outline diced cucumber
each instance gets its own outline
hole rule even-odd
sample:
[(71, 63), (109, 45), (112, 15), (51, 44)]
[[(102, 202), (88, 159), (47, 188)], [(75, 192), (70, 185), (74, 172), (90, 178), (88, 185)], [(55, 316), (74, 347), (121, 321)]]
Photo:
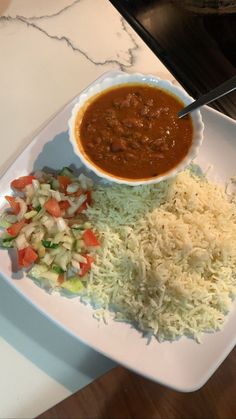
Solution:
[(3, 242), (2, 241), (1, 246), (4, 248), (13, 248), (14, 246), (11, 240), (7, 240)]
[(45, 247), (44, 247), (40, 245), (37, 250), (37, 251), (39, 258), (43, 258), (45, 255), (46, 251)]
[(75, 239), (74, 248), (75, 251), (80, 253), (82, 248), (82, 240), (77, 239), (76, 241)]
[(51, 182), (51, 188), (54, 190), (58, 190), (59, 188), (59, 181), (57, 179), (53, 178)]
[(43, 208), (44, 205), (47, 200), (47, 198), (42, 196), (39, 196), (38, 199), (39, 203)]
[(5, 217), (4, 217), (6, 221), (12, 224), (12, 223), (16, 223), (18, 221), (17, 216), (13, 214), (7, 214), (9, 213), (5, 214)]
[(36, 216), (35, 214), (34, 221), (38, 220), (45, 215), (46, 212), (44, 208), (41, 207), (41, 208), (38, 213)]
[(75, 178), (75, 177), (72, 170), (71, 169), (67, 167), (63, 167), (63, 168), (59, 173), (59, 175), (66, 176), (71, 178)]
[(10, 236), (6, 236), (8, 237), (2, 238), (3, 242), (12, 241), (16, 238), (11, 236)]
[(29, 272), (32, 277), (39, 280), (42, 279), (46, 279), (54, 283), (57, 283), (58, 275), (57, 273), (50, 271), (46, 265), (36, 264), (31, 268), (30, 272)]
[(44, 184), (41, 184), (40, 187), (42, 189), (48, 191), (50, 190), (50, 184), (46, 184), (48, 183)]
[(13, 243), (14, 245), (14, 237), (9, 237), (5, 238), (1, 238), (0, 241), (0, 246), (6, 248), (12, 248), (14, 247)]
[(92, 224), (89, 222), (85, 222), (84, 225), (84, 229), (91, 229), (92, 228)]
[(84, 241), (81, 239), (79, 239), (78, 242), (78, 244), (80, 247), (81, 248), (85, 247)]
[(5, 231), (1, 234), (0, 239), (3, 240), (8, 240), (12, 238), (12, 239), (16, 238), (11, 235), (7, 233), (9, 232)]
[(0, 219), (0, 227), (3, 228), (7, 228), (11, 226), (11, 223), (6, 220), (4, 216), (3, 215)]
[(34, 195), (32, 199), (32, 204), (33, 208), (37, 208), (40, 204), (40, 207), (42, 207), (40, 203), (39, 202), (38, 196)]
[(32, 211), (27, 212), (24, 214), (24, 218), (27, 219), (33, 218), (36, 214), (37, 215), (38, 212), (36, 210), (32, 210)]
[(75, 240), (75, 241), (81, 238), (81, 233), (83, 233), (79, 230), (73, 230), (73, 236)]
[(78, 276), (74, 276), (72, 277), (71, 277), (67, 280), (62, 283), (61, 286), (64, 289), (72, 293), (78, 294), (82, 292), (84, 288), (84, 286), (82, 282)]
[(42, 198), (43, 197), (49, 197), (51, 195), (50, 190), (50, 186), (49, 184), (49, 189), (41, 189), (40, 187), (39, 194)]

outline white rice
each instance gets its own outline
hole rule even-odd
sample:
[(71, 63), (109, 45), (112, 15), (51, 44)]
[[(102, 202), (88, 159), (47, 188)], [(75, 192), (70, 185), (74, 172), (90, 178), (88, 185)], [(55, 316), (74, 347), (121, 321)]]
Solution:
[(86, 297), (106, 310), (115, 309), (117, 319), (134, 322), (140, 329), (154, 334), (159, 340), (176, 338), (185, 334), (198, 338), (202, 332), (219, 329), (223, 324), (226, 313), (230, 310), (236, 291), (236, 207), (234, 199), (229, 198), (221, 187), (209, 182), (203, 177), (197, 177), (189, 171), (185, 171), (172, 180), (165, 181), (155, 185), (132, 187), (118, 185), (97, 187), (93, 194), (95, 205), (87, 211), (100, 236), (102, 245), (88, 281)]

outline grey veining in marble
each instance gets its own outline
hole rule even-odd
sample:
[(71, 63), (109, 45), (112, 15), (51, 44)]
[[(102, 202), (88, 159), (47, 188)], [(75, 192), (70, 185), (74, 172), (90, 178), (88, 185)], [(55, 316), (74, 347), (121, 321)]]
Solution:
[[(20, 15), (22, 14), (11, 15), (7, 14), (0, 17), (0, 22), (6, 22), (14, 24), (22, 24), (34, 30), (39, 31), (45, 36), (55, 41), (64, 43), (75, 52), (81, 54), (93, 64), (101, 66), (112, 64), (123, 70), (132, 67), (135, 61), (134, 51), (140, 48), (129, 26), (121, 16), (117, 14), (114, 15), (115, 24), (108, 27), (107, 34), (108, 39), (111, 35), (110, 29), (113, 28), (113, 35), (119, 43), (126, 43), (119, 53), (115, 47), (110, 58), (99, 58), (96, 53), (94, 56), (84, 44), (86, 39), (91, 38), (91, 43), (97, 43), (96, 35), (93, 36), (93, 25), (86, 15), (85, 17), (85, 21), (81, 21), (80, 12), (80, 4), (84, 0), (75, 0), (52, 14), (47, 14), (30, 16)], [(74, 18), (74, 24), (78, 16), (79, 24), (86, 26), (86, 31), (82, 30), (86, 36), (76, 38), (76, 34), (73, 30), (73, 37), (65, 33), (69, 29), (60, 27), (60, 20), (68, 12), (72, 13)], [(102, 0), (98, 0), (105, 10), (107, 8), (106, 1)], [(102, 30), (106, 32), (105, 20), (104, 19)], [(92, 3), (91, 0), (87, 0), (87, 3)], [(97, 18), (101, 19), (102, 15)]]

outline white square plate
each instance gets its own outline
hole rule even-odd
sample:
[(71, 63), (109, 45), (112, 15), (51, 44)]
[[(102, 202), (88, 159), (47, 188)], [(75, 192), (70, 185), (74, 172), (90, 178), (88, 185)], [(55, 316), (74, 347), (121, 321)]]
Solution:
[[(177, 341), (160, 343), (154, 339), (148, 344), (142, 334), (130, 325), (112, 321), (107, 325), (94, 319), (92, 307), (81, 304), (78, 297), (69, 299), (56, 294), (48, 294), (27, 277), (12, 274), (11, 260), (6, 250), (0, 250), (0, 267), (2, 276), (7, 283), (13, 287), (26, 299), (52, 321), (94, 349), (111, 358), (117, 362), (151, 379), (177, 390), (187, 392), (199, 389), (210, 377), (233, 348), (236, 342), (236, 303), (228, 317), (222, 331), (210, 334), (204, 334), (201, 345), (184, 337)], [(32, 141), (1, 178), (1, 197), (9, 193), (9, 184), (12, 179), (29, 173), (40, 168), (47, 167), (58, 169), (73, 164), (78, 167), (79, 162), (68, 139), (67, 124), (76, 98), (63, 108)], [(206, 107), (202, 112), (205, 129), (204, 141), (197, 162), (203, 169), (210, 165), (214, 166), (212, 174), (214, 178), (221, 182), (225, 181), (236, 172), (236, 123), (232, 120), (211, 109)], [(1, 198), (0, 205), (2, 206), (5, 199)]]

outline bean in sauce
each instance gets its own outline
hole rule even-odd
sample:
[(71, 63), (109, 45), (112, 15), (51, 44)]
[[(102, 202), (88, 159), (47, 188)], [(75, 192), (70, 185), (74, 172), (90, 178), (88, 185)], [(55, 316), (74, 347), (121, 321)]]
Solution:
[(193, 130), (190, 116), (179, 120), (177, 113), (184, 105), (179, 99), (165, 91), (149, 85), (131, 85), (121, 86), (107, 90), (95, 98), (87, 107), (82, 117), (78, 115), (76, 122), (76, 137), (88, 158), (96, 165), (107, 173), (126, 179), (143, 179), (155, 177), (168, 171), (177, 165), (187, 154), (192, 142)]

